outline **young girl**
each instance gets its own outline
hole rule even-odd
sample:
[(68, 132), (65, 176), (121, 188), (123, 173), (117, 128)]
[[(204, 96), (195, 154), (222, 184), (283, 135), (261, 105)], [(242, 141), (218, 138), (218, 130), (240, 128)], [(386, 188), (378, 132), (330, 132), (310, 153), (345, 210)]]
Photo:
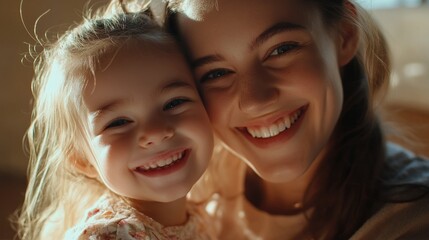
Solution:
[(170, 0), (171, 13), (166, 22), (187, 49), (202, 96), (215, 132), (225, 146), (224, 157), (219, 152), (214, 160), (217, 166), (209, 171), (215, 181), (204, 183), (195, 196), (206, 200), (208, 211), (221, 226), (221, 239), (426, 239), (429, 235), (429, 163), (396, 145), (386, 144), (381, 124), (376, 113), (379, 98), (387, 83), (389, 75), (389, 58), (383, 36), (366, 12), (351, 0), (186, 0)]
[(187, 202), (185, 196), (205, 170), (212, 153), (213, 138), (209, 121), (200, 99), (191, 73), (183, 55), (173, 39), (144, 14), (119, 14), (108, 18), (90, 18), (60, 37), (57, 42), (45, 48), (36, 65), (36, 75), (33, 85), (35, 100), (32, 124), (28, 132), (30, 156), (29, 183), (19, 222), (19, 238), (26, 239), (211, 239), (213, 234), (203, 212), (194, 205)]

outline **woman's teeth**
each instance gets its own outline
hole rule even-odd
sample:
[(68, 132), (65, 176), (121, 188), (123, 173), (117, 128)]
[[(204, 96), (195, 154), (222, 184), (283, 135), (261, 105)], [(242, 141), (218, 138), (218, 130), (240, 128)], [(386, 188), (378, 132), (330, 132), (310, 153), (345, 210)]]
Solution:
[(179, 160), (183, 157), (184, 153), (185, 152), (181, 152), (171, 156), (167, 159), (161, 160), (154, 163), (151, 163), (137, 168), (145, 170), (150, 170), (160, 168), (167, 167), (172, 164), (173, 164), (178, 160)]
[(302, 110), (301, 109), (290, 115), (285, 117), (281, 119), (280, 119), (273, 124), (268, 126), (260, 127), (250, 127), (246, 128), (249, 134), (254, 138), (268, 138), (273, 137), (278, 135), (282, 132), (290, 128), (297, 120), (301, 115), (302, 114)]

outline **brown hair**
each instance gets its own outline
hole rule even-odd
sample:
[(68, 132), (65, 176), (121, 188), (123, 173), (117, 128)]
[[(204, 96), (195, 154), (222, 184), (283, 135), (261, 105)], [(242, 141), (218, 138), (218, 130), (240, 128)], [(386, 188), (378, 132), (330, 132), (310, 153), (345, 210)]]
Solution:
[[(359, 47), (356, 56), (345, 66), (341, 69), (344, 98), (342, 112), (330, 140), (327, 153), (314, 178), (308, 188), (304, 203), (314, 207), (314, 211), (308, 217), (309, 223), (304, 231), (312, 233), (316, 239), (349, 239), (373, 213), (377, 211), (383, 203), (390, 201), (389, 196), (383, 195), (383, 187), (380, 177), (386, 157), (385, 141), (381, 123), (376, 113), (377, 103), (383, 96), (388, 85), (390, 72), (390, 57), (386, 41), (379, 28), (370, 15), (363, 8), (349, 0), (306, 0), (307, 3), (320, 9), (325, 27), (329, 30), (336, 31), (339, 22), (343, 20), (356, 27), (359, 35)], [(181, 11), (183, 0), (171, 0), (170, 7), (165, 23), (170, 32), (180, 38), (179, 30), (177, 24), (177, 13)], [(407, 202), (412, 199), (402, 199)]]
[[(386, 42), (378, 27), (366, 11), (357, 5), (352, 8), (345, 6), (351, 2), (345, 0), (324, 0), (312, 2), (321, 8), (326, 27), (334, 28), (339, 20), (344, 19), (355, 26), (359, 32), (360, 40), (358, 52), (354, 59), (342, 69), (342, 80), (344, 97), (343, 108), (330, 142), (328, 152), (315, 177), (307, 190), (308, 192), (315, 191), (316, 195), (312, 196), (311, 202), (315, 207), (307, 229), (311, 231), (317, 238), (322, 235), (327, 239), (347, 239), (375, 212), (381, 203), (378, 195), (380, 190), (381, 183), (379, 177), (385, 158), (385, 141), (379, 120), (375, 113), (376, 102), (387, 86), (390, 72), (390, 60)], [(316, 190), (316, 182), (320, 190)]]

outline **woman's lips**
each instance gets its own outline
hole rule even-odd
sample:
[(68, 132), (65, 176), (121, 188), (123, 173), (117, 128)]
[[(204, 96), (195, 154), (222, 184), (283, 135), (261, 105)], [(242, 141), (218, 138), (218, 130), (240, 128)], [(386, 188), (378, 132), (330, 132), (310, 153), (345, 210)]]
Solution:
[(262, 126), (254, 126), (244, 127), (238, 128), (241, 133), (252, 143), (258, 147), (265, 148), (273, 144), (280, 142), (284, 142), (290, 139), (294, 135), (301, 124), (303, 118), (304, 118), (308, 105), (301, 107), (287, 115), (277, 118), (273, 123)]

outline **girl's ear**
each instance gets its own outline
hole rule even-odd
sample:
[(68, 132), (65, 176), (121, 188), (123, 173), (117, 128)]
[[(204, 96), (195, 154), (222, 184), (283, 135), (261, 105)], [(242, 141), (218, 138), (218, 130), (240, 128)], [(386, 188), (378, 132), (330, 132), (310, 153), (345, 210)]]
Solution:
[(90, 178), (98, 178), (98, 173), (97, 171), (92, 164), (88, 161), (77, 156), (74, 156), (72, 159), (72, 164), (76, 169), (79, 172)]
[(359, 32), (357, 27), (351, 19), (355, 19), (358, 17), (356, 7), (352, 2), (346, 1), (345, 6), (347, 13), (348, 17), (345, 18), (340, 22), (338, 50), (338, 60), (340, 67), (344, 66), (350, 62), (353, 59), (357, 52), (359, 43)]

